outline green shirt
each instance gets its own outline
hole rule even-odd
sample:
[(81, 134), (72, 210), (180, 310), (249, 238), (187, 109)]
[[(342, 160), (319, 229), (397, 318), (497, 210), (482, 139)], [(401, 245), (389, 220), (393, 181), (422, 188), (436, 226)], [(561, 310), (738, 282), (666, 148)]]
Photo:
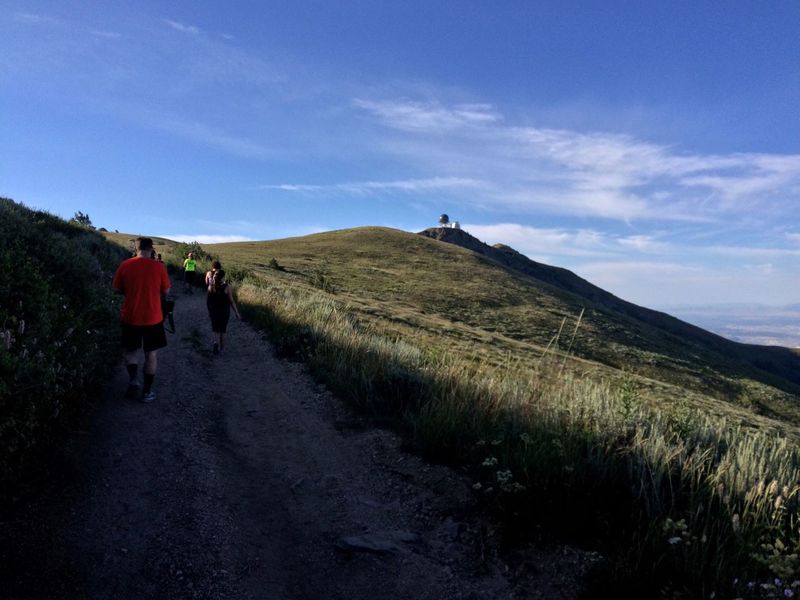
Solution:
[(196, 264), (197, 264), (195, 260), (187, 258), (184, 262), (184, 267), (186, 271), (195, 271), (196, 269)]

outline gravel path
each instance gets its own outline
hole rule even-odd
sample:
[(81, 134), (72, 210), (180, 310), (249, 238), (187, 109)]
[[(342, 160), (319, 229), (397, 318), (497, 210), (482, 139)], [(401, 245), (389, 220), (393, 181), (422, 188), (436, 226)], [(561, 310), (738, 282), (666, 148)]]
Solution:
[(393, 433), (371, 428), (307, 375), (301, 365), (278, 360), (260, 334), (244, 323), (232, 321), (225, 354), (212, 356), (203, 293), (179, 297), (176, 312), (178, 331), (160, 353), (155, 387), (159, 400), (149, 405), (122, 399), (126, 377), (121, 365), (88, 431), (84, 433), (57, 493), (50, 494), (21, 515), (0, 523), (0, 595), (10, 598), (378, 599), (575, 598), (578, 576), (588, 564), (584, 555), (570, 549), (532, 550), (510, 568), (492, 552), (492, 528), (481, 519), (467, 481), (449, 468), (427, 464), (404, 451)]

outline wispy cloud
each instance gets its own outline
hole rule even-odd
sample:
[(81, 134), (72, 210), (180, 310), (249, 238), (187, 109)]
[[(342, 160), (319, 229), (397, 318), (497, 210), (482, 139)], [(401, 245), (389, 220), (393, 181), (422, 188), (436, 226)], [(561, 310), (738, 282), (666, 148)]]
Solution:
[(44, 24), (47, 25), (57, 25), (61, 24), (61, 21), (55, 18), (49, 16), (31, 13), (17, 12), (12, 16), (15, 22), (36, 25)]
[(173, 29), (178, 31), (184, 33), (195, 35), (200, 34), (200, 29), (193, 25), (189, 25), (168, 19), (163, 19), (163, 22)]
[(88, 32), (97, 37), (109, 39), (117, 39), (121, 38), (121, 34), (116, 32), (93, 29)]
[(205, 146), (218, 149), (230, 154), (249, 159), (262, 160), (274, 157), (276, 153), (272, 148), (248, 138), (232, 134), (214, 126), (197, 121), (193, 121), (170, 113), (147, 110), (136, 106), (120, 104), (108, 108), (109, 111), (149, 128), (163, 131), (192, 141)]
[(371, 113), (384, 121), (391, 126), (411, 131), (432, 131), (453, 130), (463, 127), (491, 123), (501, 120), (500, 115), (496, 113), (491, 105), (485, 104), (460, 104), (450, 108), (435, 104), (426, 104), (415, 102), (374, 101), (361, 99), (355, 99), (353, 103), (357, 107)]
[(67, 21), (47, 15), (31, 13), (18, 12), (13, 14), (13, 20), (17, 23), (34, 26), (47, 27), (57, 30), (61, 30), (73, 34), (88, 34), (95, 37), (110, 39), (117, 39), (121, 37), (121, 33), (88, 27), (80, 24)]
[(258, 186), (257, 189), (270, 190), (278, 190), (290, 192), (310, 192), (333, 193), (337, 192), (351, 194), (360, 195), (382, 191), (397, 191), (414, 193), (420, 192), (470, 188), (475, 189), (483, 187), (484, 183), (478, 180), (462, 177), (432, 177), (434, 178), (385, 181), (370, 181), (329, 184), (275, 184)]
[(545, 262), (561, 262), (554, 257), (620, 257), (629, 256), (633, 253), (648, 255), (665, 255), (674, 254), (675, 248), (670, 244), (649, 235), (620, 236), (592, 229), (539, 228), (513, 223), (506, 223), (486, 225), (464, 223), (461, 228), (490, 245), (500, 243), (508, 245), (530, 257)]
[(713, 268), (702, 264), (679, 262), (629, 261), (601, 261), (578, 264), (572, 268), (577, 274), (625, 299), (647, 306), (664, 309), (672, 305), (741, 302), (760, 302), (778, 305), (796, 302), (796, 286), (797, 272), (775, 269), (768, 262), (749, 266), (733, 265), (723, 268)]
[(396, 135), (388, 136), (382, 148), (418, 166), (456, 177), (478, 175), (485, 183), (483, 197), (474, 200), (526, 211), (626, 220), (664, 220), (698, 222), (722, 219), (722, 215), (750, 212), (756, 207), (776, 213), (788, 212), (789, 196), (800, 188), (800, 155), (779, 155), (748, 153), (718, 154), (694, 154), (620, 134), (509, 125), (497, 109), (485, 104), (444, 106), (438, 103), (358, 99), (353, 102), (355, 108)]
[(769, 257), (777, 258), (784, 257), (800, 257), (800, 249), (791, 249), (776, 247), (758, 247), (736, 246), (711, 246), (705, 249), (707, 252), (718, 255), (726, 256), (750, 258)]

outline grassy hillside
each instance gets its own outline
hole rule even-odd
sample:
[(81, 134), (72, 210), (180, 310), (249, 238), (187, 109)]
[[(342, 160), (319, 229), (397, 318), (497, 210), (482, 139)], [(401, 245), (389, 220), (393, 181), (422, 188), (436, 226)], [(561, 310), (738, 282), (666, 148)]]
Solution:
[[(459, 464), (472, 475), (476, 496), (506, 524), (502, 537), (508, 543), (547, 531), (599, 548), (608, 559), (598, 579), (597, 597), (755, 597), (750, 589), (775, 591), (774, 577), (789, 581), (800, 579), (800, 534), (796, 526), (800, 512), (800, 464), (796, 426), (757, 414), (736, 398), (728, 402), (722, 386), (712, 386), (715, 397), (678, 384), (724, 377), (723, 365), (686, 364), (681, 372), (663, 339), (631, 346), (624, 342), (654, 331), (570, 291), (499, 264), (495, 259), (451, 244), (393, 230), (364, 228), (277, 241), (208, 246), (234, 276), (239, 302), (249, 322), (269, 332), (278, 352), (304, 359), (313, 373), (354, 406), (403, 430), (411, 445), (432, 458)], [(613, 360), (652, 352), (655, 378), (613, 366)], [(736, 377), (770, 399), (793, 396), (747, 373)]]
[[(382, 228), (360, 228), (281, 240), (217, 245), (206, 248), (223, 259), (223, 264), (236, 264), (296, 285), (328, 285), (363, 321), (380, 330), (431, 347), (472, 357), (495, 365), (537, 362), (544, 352), (567, 352), (586, 361), (568, 360), (570, 368), (612, 378), (621, 370), (640, 377), (650, 396), (671, 401), (678, 397), (699, 402), (716, 399), (747, 409), (747, 413), (762, 414), (800, 424), (797, 379), (800, 373), (800, 356), (786, 349), (748, 346), (731, 342), (666, 315), (628, 304), (563, 269), (536, 264), (520, 256), (506, 264), (494, 257), (418, 235)], [(287, 270), (281, 272), (269, 267), (272, 258)], [(577, 334), (573, 336), (580, 312), (584, 310)], [(525, 273), (524, 266), (539, 266)]]

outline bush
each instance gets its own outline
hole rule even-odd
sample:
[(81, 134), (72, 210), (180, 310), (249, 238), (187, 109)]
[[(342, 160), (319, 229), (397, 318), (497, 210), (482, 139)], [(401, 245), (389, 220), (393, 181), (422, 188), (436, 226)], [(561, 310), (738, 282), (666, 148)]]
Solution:
[(97, 384), (101, 383), (118, 356), (118, 302), (113, 296), (110, 286), (115, 267), (129, 255), (125, 250), (106, 241), (101, 235), (86, 227), (69, 223), (45, 212), (31, 210), (8, 199), (0, 199), (0, 269), (8, 275), (0, 279), (0, 448), (0, 502), (13, 501), (25, 486), (35, 483), (31, 474), (47, 463), (48, 457), (61, 445), (70, 426), (89, 406), (88, 399)]

